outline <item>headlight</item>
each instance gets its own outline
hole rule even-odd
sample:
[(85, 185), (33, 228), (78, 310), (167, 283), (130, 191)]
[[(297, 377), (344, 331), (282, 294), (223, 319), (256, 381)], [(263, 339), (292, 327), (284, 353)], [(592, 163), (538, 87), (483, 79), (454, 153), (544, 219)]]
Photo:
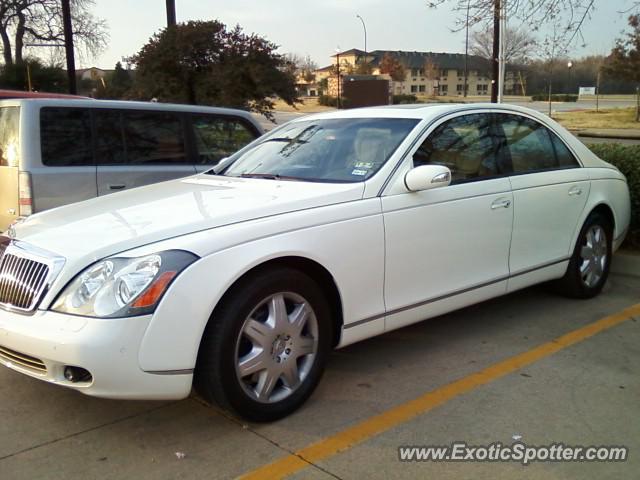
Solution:
[(103, 318), (115, 318), (146, 314), (152, 312), (173, 279), (184, 269), (199, 257), (184, 251), (175, 250), (162, 252), (142, 257), (133, 258), (115, 257), (103, 260), (89, 267), (80, 274), (66, 287), (53, 304), (52, 310), (63, 313)]

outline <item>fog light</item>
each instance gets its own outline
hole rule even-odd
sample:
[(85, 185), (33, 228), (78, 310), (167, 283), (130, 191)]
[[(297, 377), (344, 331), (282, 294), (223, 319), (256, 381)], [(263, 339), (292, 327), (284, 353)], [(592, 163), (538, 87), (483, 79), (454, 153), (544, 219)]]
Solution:
[(73, 383), (84, 382), (90, 382), (92, 379), (92, 375), (87, 370), (80, 367), (66, 366), (64, 370), (64, 375), (65, 379)]

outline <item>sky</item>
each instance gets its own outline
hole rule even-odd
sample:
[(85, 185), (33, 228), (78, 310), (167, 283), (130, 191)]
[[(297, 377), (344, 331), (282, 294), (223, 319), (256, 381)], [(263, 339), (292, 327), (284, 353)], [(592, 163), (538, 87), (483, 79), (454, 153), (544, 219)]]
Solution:
[[(367, 29), (367, 50), (383, 49), (390, 50), (450, 52), (464, 52), (464, 32), (452, 32), (457, 14), (451, 11), (451, 2), (435, 9), (428, 8), (425, 0), (181, 0), (176, 0), (177, 22), (216, 19), (230, 26), (238, 24), (248, 33), (256, 33), (279, 45), (279, 53), (294, 53), (304, 56), (309, 55), (320, 67), (328, 65), (336, 49), (364, 48), (364, 32), (358, 14), (363, 18)], [(80, 67), (113, 68), (116, 62), (137, 52), (154, 33), (166, 26), (165, 0), (96, 0), (93, 12), (108, 22), (110, 38), (109, 46), (99, 57), (79, 59)], [(607, 54), (626, 26), (627, 13), (619, 13), (631, 7), (633, 0), (595, 0), (595, 10), (583, 29), (585, 48), (577, 44), (569, 53), (574, 58), (589, 54)]]

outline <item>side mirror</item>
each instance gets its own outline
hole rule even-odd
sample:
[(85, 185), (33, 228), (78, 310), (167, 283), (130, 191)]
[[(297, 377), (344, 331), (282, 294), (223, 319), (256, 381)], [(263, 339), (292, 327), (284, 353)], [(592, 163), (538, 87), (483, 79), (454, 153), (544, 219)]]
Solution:
[(414, 168), (407, 172), (404, 181), (405, 185), (408, 190), (413, 192), (427, 190), (440, 187), (448, 186), (451, 181), (451, 172), (448, 167), (440, 165), (422, 165)]

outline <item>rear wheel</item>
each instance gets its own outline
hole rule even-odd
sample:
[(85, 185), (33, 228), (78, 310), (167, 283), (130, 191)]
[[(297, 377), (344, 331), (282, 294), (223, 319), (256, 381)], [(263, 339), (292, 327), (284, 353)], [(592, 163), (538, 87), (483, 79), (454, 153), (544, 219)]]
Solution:
[(330, 347), (331, 331), (330, 310), (323, 292), (311, 278), (298, 270), (279, 268), (261, 272), (239, 283), (216, 310), (209, 322), (201, 344), (196, 372), (196, 389), (204, 398), (253, 421), (272, 421), (289, 414), (299, 407), (312, 393), (320, 379)]
[(581, 230), (565, 276), (556, 283), (563, 294), (576, 298), (590, 298), (600, 293), (608, 277), (612, 253), (612, 227), (607, 217), (597, 212), (590, 214)]

